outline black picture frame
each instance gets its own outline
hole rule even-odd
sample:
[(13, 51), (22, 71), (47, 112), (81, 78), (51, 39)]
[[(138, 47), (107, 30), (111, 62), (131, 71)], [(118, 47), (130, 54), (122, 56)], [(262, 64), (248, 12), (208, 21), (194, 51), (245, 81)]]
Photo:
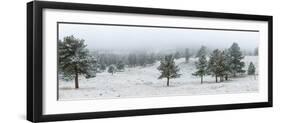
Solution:
[[(273, 16), (258, 15), (240, 14), (226, 13), (208, 12), (196, 11), (176, 10), (166, 9), (146, 8), (134, 7), (118, 6), (100, 5), (86, 4), (74, 3), (52, 2), (38, 1), (35, 1), (27, 3), (27, 120), (34, 122), (60, 121), (69, 120), (89, 119), (100, 118), (117, 117), (132, 116), (145, 115), (166, 114), (175, 113), (196, 112), (220, 110), (241, 109), (251, 108), (268, 107), (273, 107), (273, 89), (272, 91), (273, 83), (272, 79), (273, 77), (272, 71), (273, 65), (273, 38)], [(228, 19), (241, 20), (251, 20), (264, 21), (268, 22), (268, 101), (264, 102), (250, 103), (232, 104), (214, 105), (200, 106), (178, 107), (169, 107), (149, 109), (128, 110), (116, 111), (97, 112), (73, 113), (65, 114), (45, 115), (41, 112), (43, 112), (43, 95), (42, 72), (43, 74), (42, 59), (43, 58), (42, 49), (43, 45), (42, 40), (43, 31), (42, 20), (43, 15), (42, 10), (46, 8), (54, 9), (77, 10), (91, 11), (112, 12), (122, 13), (141, 14), (157, 15), (180, 16), (194, 17), (213, 18)]]

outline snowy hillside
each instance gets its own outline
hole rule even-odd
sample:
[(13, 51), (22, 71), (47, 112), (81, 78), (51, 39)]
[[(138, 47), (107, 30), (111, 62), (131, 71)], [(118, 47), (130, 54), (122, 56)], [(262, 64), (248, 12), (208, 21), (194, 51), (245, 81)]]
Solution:
[[(136, 97), (162, 96), (185, 95), (192, 95), (215, 94), (238, 93), (243, 93), (258, 92), (258, 77), (249, 76), (237, 78), (231, 78), (230, 81), (226, 81), (221, 83), (215, 83), (215, 78), (211, 76), (204, 77), (204, 84), (200, 84), (200, 78), (192, 75), (195, 69), (195, 63), (196, 59), (192, 58), (190, 59), (189, 63), (186, 63), (184, 58), (180, 58), (182, 59), (175, 60), (176, 65), (179, 65), (181, 77), (180, 78), (172, 79), (170, 81), (170, 87), (166, 87), (166, 79), (158, 79), (160, 73), (157, 69), (160, 63), (158, 62), (152, 65), (144, 67), (139, 67), (141, 66), (130, 68), (126, 67), (124, 72), (117, 72), (112, 75), (106, 71), (102, 73), (97, 73), (97, 76), (93, 78), (87, 79), (81, 77), (79, 79), (80, 89), (74, 89), (74, 81), (69, 81), (59, 80), (59, 100), (91, 99), (119, 98)], [(258, 69), (257, 56), (248, 56), (244, 58), (245, 65), (246, 63), (245, 70), (248, 68), (248, 64), (252, 61)]]

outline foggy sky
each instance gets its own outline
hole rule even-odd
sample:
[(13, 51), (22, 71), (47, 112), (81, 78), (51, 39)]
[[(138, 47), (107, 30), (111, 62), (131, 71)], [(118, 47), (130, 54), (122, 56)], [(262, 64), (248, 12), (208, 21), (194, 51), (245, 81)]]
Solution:
[(171, 28), (163, 28), (141, 27), (116, 26), (94, 25), (72, 24), (59, 24), (59, 39), (62, 40), (66, 36), (75, 35), (73, 36), (80, 39), (84, 39), (86, 44), (89, 49), (98, 49), (121, 50), (155, 49), (159, 50), (160, 49), (187, 48), (197, 48), (203, 45), (209, 48), (217, 48), (221, 49), (230, 47), (233, 42), (237, 42), (242, 50), (252, 50), (258, 46), (259, 38), (259, 32), (232, 31), (214, 30), (183, 29)]

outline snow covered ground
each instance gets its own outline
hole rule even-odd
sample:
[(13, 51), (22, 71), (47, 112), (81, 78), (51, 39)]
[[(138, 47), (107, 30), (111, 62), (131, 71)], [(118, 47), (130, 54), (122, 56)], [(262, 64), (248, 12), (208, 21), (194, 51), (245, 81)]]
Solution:
[[(181, 77), (175, 79), (171, 79), (169, 88), (166, 85), (166, 79), (158, 79), (160, 73), (157, 69), (160, 63), (158, 62), (152, 65), (145, 67), (126, 68), (124, 72), (118, 72), (113, 75), (107, 72), (98, 73), (96, 77), (89, 79), (79, 78), (80, 89), (74, 89), (74, 81), (68, 81), (59, 80), (59, 100), (66, 100), (89, 99), (97, 99), (116, 98), (141, 97), (162, 96), (185, 95), (192, 95), (215, 94), (238, 93), (247, 93), (258, 92), (258, 77), (250, 76), (246, 76), (238, 78), (231, 78), (231, 80), (219, 83), (215, 83), (215, 78), (211, 76), (204, 77), (204, 83), (200, 85), (200, 78), (192, 75), (195, 70), (195, 64), (196, 59), (191, 58), (189, 63), (185, 63), (185, 58), (177, 59), (175, 64), (179, 65)], [(251, 60), (255, 65), (258, 71), (258, 57), (254, 56), (246, 56), (244, 60), (246, 66), (245, 71), (249, 64)]]

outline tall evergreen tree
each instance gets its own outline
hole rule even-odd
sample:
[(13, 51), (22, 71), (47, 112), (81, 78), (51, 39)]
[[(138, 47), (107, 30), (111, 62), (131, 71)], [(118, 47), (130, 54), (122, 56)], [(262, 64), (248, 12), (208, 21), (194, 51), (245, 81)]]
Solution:
[(205, 46), (201, 46), (201, 47), (198, 52), (197, 51), (196, 57), (200, 58), (202, 55), (205, 55), (206, 58), (207, 52), (207, 48)]
[(248, 75), (255, 75), (256, 69), (255, 65), (251, 62), (250, 63), (248, 67)]
[(180, 77), (179, 70), (178, 66), (176, 65), (175, 64), (174, 60), (173, 55), (168, 55), (163, 59), (162, 59), (160, 63), (161, 63), (159, 67), (157, 68), (161, 73), (161, 74), (158, 79), (167, 78), (167, 86), (169, 86), (169, 80), (173, 78), (177, 78)]
[(221, 53), (221, 51), (217, 49), (215, 50), (214, 50), (210, 56), (209, 62), (208, 65), (208, 70), (212, 76), (215, 76), (216, 80), (217, 83), (218, 81), (218, 79), (217, 78), (222, 75), (224, 67), (223, 69), (223, 59)]
[(217, 71), (218, 69), (218, 75), (220, 78), (220, 82), (224, 81), (224, 77), (228, 74), (228, 65), (227, 58), (225, 52), (226, 51), (221, 51), (223, 52), (220, 52), (217, 62), (218, 62), (218, 66)]
[(96, 59), (89, 55), (89, 51), (86, 48), (87, 45), (84, 44), (84, 40), (82, 39), (75, 38), (74, 36), (68, 36), (63, 38), (63, 41), (59, 41), (58, 44), (58, 57), (59, 61), (58, 66), (59, 69), (63, 75), (65, 77), (69, 79), (75, 79), (75, 89), (79, 88), (79, 84), (78, 79), (79, 75), (84, 75), (86, 78), (95, 77), (96, 75), (97, 68)]
[(230, 73), (231, 75), (231, 69), (230, 65), (231, 61), (231, 57), (228, 50), (227, 49), (223, 51), (222, 52), (222, 56), (223, 60), (222, 64), (223, 66), (224, 72), (223, 72), (225, 80), (228, 80), (229, 78)]
[(197, 71), (194, 73), (192, 74), (195, 76), (200, 76), (201, 78), (201, 84), (203, 84), (203, 78), (206, 74), (207, 76), (208, 70), (207, 71), (208, 67), (208, 62), (206, 58), (206, 54), (200, 54), (199, 56), (199, 60), (195, 63)]
[(237, 43), (233, 43), (229, 50), (230, 55), (231, 59), (230, 68), (231, 66), (231, 72), (235, 78), (237, 75), (237, 73), (244, 73), (245, 71), (244, 69), (243, 71), (243, 67), (245, 66), (245, 63), (241, 60), (245, 57), (242, 55), (242, 51), (241, 53), (240, 48), (238, 44)]
[(189, 57), (190, 59), (191, 55), (188, 48), (186, 48), (185, 51), (185, 61), (188, 62), (189, 62)]
[(215, 76), (216, 80), (217, 83), (218, 81), (218, 76), (221, 82), (225, 79), (226, 80), (228, 80), (228, 76), (230, 73), (230, 68), (229, 64), (230, 62), (230, 58), (228, 53), (227, 50), (221, 51), (217, 49), (213, 51), (210, 57), (209, 63), (208, 66), (208, 72), (213, 76)]

